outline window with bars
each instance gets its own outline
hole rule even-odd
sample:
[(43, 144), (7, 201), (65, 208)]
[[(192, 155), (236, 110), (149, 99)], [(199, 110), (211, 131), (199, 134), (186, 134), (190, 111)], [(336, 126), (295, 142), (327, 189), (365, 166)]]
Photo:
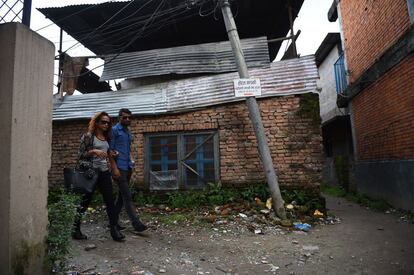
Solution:
[(218, 168), (218, 137), (217, 132), (201, 132), (196, 133), (171, 133), (173, 134), (146, 135), (146, 143), (145, 172), (146, 180), (151, 190), (195, 189), (204, 187), (208, 182), (217, 182), (219, 177)]
[[(15, 22), (23, 22), (25, 17), (24, 6), (25, 4), (23, 0), (0, 0), (0, 24), (2, 23)], [(29, 2), (29, 6), (26, 4), (28, 11), (25, 13), (30, 13), (30, 11), (31, 1), (25, 1), (27, 2)]]

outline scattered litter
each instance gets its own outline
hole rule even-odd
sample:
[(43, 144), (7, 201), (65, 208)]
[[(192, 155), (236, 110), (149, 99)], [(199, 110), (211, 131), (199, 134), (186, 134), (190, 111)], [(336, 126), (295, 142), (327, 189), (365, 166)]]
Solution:
[(260, 198), (256, 197), (255, 200), (256, 204), (259, 206), (264, 207), (265, 205), (266, 204), (262, 202)]
[(295, 229), (297, 229), (305, 232), (309, 232), (312, 226), (310, 224), (306, 223), (297, 223), (294, 225)]
[(90, 268), (88, 268), (84, 270), (81, 272), (82, 274), (87, 273), (94, 270), (95, 268), (96, 270), (96, 266)]
[(292, 226), (292, 222), (289, 220), (282, 220), (281, 223), (282, 226), (287, 227), (291, 227)]
[(271, 209), (272, 207), (272, 198), (268, 198), (266, 202), (266, 208)]
[(314, 211), (314, 212), (313, 216), (317, 218), (320, 218), (324, 216), (324, 214), (317, 209)]
[(270, 269), (271, 267), (270, 272), (275, 272), (281, 268), (278, 266), (272, 265), (274, 264), (269, 264)]
[(89, 251), (97, 248), (98, 247), (94, 244), (88, 244), (84, 249), (85, 251)]
[(262, 230), (260, 229), (255, 229), (254, 232), (256, 234), (264, 234)]
[(239, 216), (243, 218), (247, 218), (247, 215), (242, 213), (239, 213)]

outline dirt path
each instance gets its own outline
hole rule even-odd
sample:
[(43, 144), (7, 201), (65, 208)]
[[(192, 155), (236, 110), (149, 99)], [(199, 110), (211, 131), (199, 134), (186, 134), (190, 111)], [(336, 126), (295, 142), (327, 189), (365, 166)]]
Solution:
[[(317, 225), (308, 233), (288, 230), (275, 227), (263, 227), (264, 234), (255, 234), (239, 224), (230, 222), (226, 224), (206, 224), (198, 226), (161, 225), (150, 221), (151, 229), (144, 235), (137, 235), (126, 229), (126, 243), (117, 243), (112, 241), (102, 222), (88, 224), (83, 227), (85, 232), (90, 238), (86, 241), (72, 241), (73, 256), (70, 260), (70, 268), (87, 274), (250, 274), (414, 274), (414, 227), (412, 223), (402, 221), (396, 213), (387, 214), (366, 209), (343, 199), (327, 197), (327, 206), (330, 213), (340, 218), (341, 222), (331, 225)], [(96, 245), (95, 249), (84, 251), (88, 245)]]

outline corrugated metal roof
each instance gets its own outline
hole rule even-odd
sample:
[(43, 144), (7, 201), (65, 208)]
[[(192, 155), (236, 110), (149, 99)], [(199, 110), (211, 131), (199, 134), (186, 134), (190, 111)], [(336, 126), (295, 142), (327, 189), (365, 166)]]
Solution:
[[(211, 76), (193, 78), (182, 80), (176, 80), (156, 85), (143, 86), (133, 89), (114, 92), (105, 92), (97, 94), (89, 94), (65, 97), (61, 105), (54, 109), (53, 120), (60, 120), (89, 118), (97, 111), (106, 111), (112, 116), (116, 116), (119, 108), (128, 108), (136, 115), (151, 115), (183, 112), (198, 108), (239, 101), (243, 102), (244, 98), (234, 98), (233, 80), (239, 78), (237, 73), (228, 73)], [(258, 68), (249, 70), (251, 78), (259, 78), (261, 81), (262, 93), (261, 97), (267, 97), (314, 92), (317, 87), (318, 72), (315, 64), (314, 55), (309, 55), (301, 58), (271, 63), (269, 68)]]
[[(137, 78), (141, 77), (174, 74), (211, 73), (233, 72), (238, 70), (233, 55), (231, 45), (229, 41), (224, 42), (210, 43), (161, 49), (126, 53), (123, 53), (118, 56), (114, 55), (108, 55), (104, 57), (106, 61), (100, 81), (125, 78)], [(266, 37), (253, 38), (241, 40), (241, 43), (247, 64), (248, 68), (263, 67), (269, 67), (269, 53), (267, 39)]]
[[(197, 44), (224, 41), (229, 40), (220, 11), (214, 12), (216, 1), (206, 0), (191, 1), (187, 0), (135, 0), (124, 2), (111, 2), (96, 4), (73, 5), (55, 8), (43, 8), (37, 9), (79, 42), (97, 55), (114, 54), (121, 52), (130, 52)], [(272, 39), (286, 36), (290, 28), (287, 0), (237, 0), (231, 1), (236, 15), (235, 20), (241, 39), (262, 36)], [(303, 0), (290, 1), (292, 8), (292, 18), (296, 18), (303, 4)], [(282, 42), (281, 41), (269, 44), (270, 60), (274, 59)], [(140, 34), (137, 39), (131, 40), (136, 34)], [(48, 1), (52, 6), (54, 1)], [(124, 44), (129, 46), (124, 49)]]

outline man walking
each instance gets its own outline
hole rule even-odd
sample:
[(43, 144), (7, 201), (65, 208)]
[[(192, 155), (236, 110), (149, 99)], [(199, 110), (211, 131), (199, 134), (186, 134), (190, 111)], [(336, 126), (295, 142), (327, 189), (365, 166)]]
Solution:
[(119, 188), (119, 192), (117, 200), (115, 204), (115, 209), (117, 216), (121, 211), (124, 204), (125, 208), (132, 225), (136, 231), (141, 232), (147, 229), (147, 226), (141, 222), (135, 210), (135, 208), (132, 202), (132, 197), (129, 188), (129, 184), (134, 164), (131, 158), (131, 151), (132, 135), (129, 129), (131, 118), (131, 111), (127, 109), (119, 109), (119, 121), (112, 129), (112, 135), (110, 149), (115, 152), (116, 160), (112, 167), (113, 178), (118, 184)]

